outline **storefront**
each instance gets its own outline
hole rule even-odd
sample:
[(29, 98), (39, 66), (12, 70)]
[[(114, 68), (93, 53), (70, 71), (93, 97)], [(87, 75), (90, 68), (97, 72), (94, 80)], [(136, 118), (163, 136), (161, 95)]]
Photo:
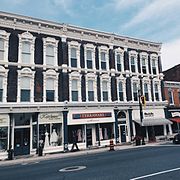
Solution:
[(165, 118), (164, 110), (163, 108), (159, 108), (153, 109), (147, 108), (143, 110), (143, 116), (142, 123), (140, 119), (140, 114), (139, 110), (133, 110), (133, 121), (134, 121), (133, 125), (133, 129), (135, 136), (136, 134), (136, 132), (139, 131), (137, 124), (140, 126), (142, 125), (144, 127), (143, 130), (143, 136), (147, 138), (145, 139), (148, 141), (154, 141), (159, 136), (165, 136), (165, 138), (168, 134), (171, 135), (172, 133), (171, 124), (173, 124), (169, 120)]
[(173, 133), (179, 133), (180, 131), (180, 109), (172, 109), (174, 110), (170, 110), (169, 114), (170, 112), (170, 118), (168, 118), (172, 121), (173, 125), (172, 123), (172, 129)]
[(93, 111), (87, 110), (83, 112), (84, 111), (76, 110), (71, 110), (73, 111), (69, 111), (68, 118), (68, 137), (69, 149), (71, 149), (73, 141), (73, 134), (75, 131), (77, 138), (77, 143), (79, 148), (81, 149), (85, 149), (89, 147), (100, 146), (104, 146), (109, 145), (109, 140), (114, 137), (114, 122), (115, 122), (113, 110), (109, 111), (101, 110), (97, 111), (97, 110)]
[(9, 135), (9, 115), (7, 114), (0, 114), (0, 160), (8, 158), (7, 157), (7, 152), (9, 144), (8, 133)]

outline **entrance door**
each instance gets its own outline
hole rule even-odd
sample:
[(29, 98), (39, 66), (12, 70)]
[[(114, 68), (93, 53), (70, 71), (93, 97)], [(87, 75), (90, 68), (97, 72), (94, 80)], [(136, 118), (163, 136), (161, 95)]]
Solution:
[(121, 125), (119, 127), (119, 131), (120, 137), (121, 139), (120, 138), (121, 142), (126, 142), (126, 125)]
[(20, 155), (26, 155), (30, 153), (30, 128), (22, 128), (18, 129), (14, 129), (14, 154), (15, 156)]
[(86, 130), (87, 136), (87, 142), (86, 140), (87, 144), (87, 147), (92, 146), (92, 129), (88, 129)]

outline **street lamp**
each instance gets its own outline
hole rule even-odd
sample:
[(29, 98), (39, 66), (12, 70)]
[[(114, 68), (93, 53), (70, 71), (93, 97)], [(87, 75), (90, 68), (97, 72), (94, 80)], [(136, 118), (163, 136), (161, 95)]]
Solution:
[(140, 89), (142, 88), (138, 89), (138, 97), (139, 103), (140, 117), (140, 126), (142, 141), (142, 145), (145, 145), (144, 137), (143, 128), (143, 112), (142, 105), (143, 101), (142, 103), (143, 100), (145, 104), (145, 98), (146, 97), (142, 96), (142, 90)]

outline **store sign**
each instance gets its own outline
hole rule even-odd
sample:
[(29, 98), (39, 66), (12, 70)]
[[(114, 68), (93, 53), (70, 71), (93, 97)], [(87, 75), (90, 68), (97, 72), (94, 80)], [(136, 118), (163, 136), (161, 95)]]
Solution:
[(144, 117), (147, 117), (145, 118), (150, 117), (154, 117), (154, 113), (152, 112), (144, 112)]
[(9, 116), (7, 115), (2, 115), (1, 113), (0, 118), (0, 127), (4, 126), (8, 126), (9, 124), (8, 125), (9, 121)]
[(112, 117), (112, 113), (110, 112), (104, 112), (100, 113), (86, 113), (72, 114), (72, 119), (87, 119), (92, 118), (90, 119), (95, 118), (105, 118)]
[(180, 117), (180, 112), (171, 112), (172, 117)]
[(39, 123), (61, 123), (62, 121), (62, 114), (60, 113), (40, 113), (39, 116)]

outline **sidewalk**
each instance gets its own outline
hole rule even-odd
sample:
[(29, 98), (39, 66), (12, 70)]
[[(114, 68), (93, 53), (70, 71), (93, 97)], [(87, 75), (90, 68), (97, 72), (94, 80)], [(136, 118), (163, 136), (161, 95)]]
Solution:
[[(19, 158), (12, 160), (8, 160), (0, 161), (0, 166), (6, 166), (20, 164), (24, 164), (37, 163), (41, 161), (54, 159), (61, 158), (73, 157), (78, 156), (92, 154), (96, 154), (109, 151), (110, 148), (108, 147), (99, 147), (101, 148), (94, 149), (90, 149), (73, 152), (60, 153), (52, 154), (47, 154), (43, 156), (34, 155), (34, 156), (29, 157), (25, 157)], [(131, 149), (140, 148), (151, 146), (156, 146), (162, 144), (167, 143), (167, 141), (159, 141), (161, 142), (147, 143), (146, 145), (136, 146), (134, 144), (126, 145), (128, 144), (122, 145), (117, 145), (114, 147), (115, 151), (123, 150), (127, 149)]]

